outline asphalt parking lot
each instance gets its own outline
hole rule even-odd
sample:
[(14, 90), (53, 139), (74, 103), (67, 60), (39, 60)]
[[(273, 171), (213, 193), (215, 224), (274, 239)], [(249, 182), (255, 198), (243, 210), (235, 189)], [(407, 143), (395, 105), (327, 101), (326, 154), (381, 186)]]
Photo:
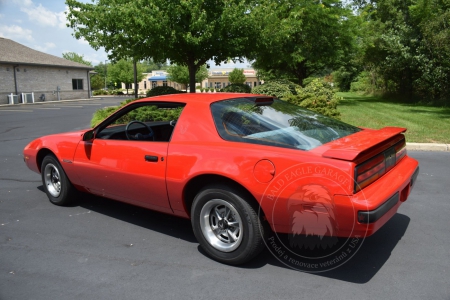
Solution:
[(372, 237), (366, 239), (357, 254), (346, 264), (334, 270), (317, 274), (302, 273), (288, 268), (280, 263), (267, 250), (250, 263), (239, 267), (223, 265), (208, 258), (197, 244), (189, 221), (93, 196), (83, 195), (75, 206), (58, 207), (51, 204), (43, 190), (39, 175), (27, 169), (23, 161), (22, 150), (27, 143), (42, 135), (87, 128), (94, 111), (102, 107), (116, 105), (125, 98), (97, 98), (86, 101), (0, 107), (0, 299), (213, 299), (217, 298), (252, 299), (450, 299), (450, 152), (410, 152), (420, 163), (420, 173), (412, 194), (390, 221)]

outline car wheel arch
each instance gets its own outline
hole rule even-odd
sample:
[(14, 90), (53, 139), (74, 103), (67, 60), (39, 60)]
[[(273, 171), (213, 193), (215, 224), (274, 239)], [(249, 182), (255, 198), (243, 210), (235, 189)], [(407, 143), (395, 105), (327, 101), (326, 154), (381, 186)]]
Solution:
[(203, 174), (193, 178), (185, 185), (183, 193), (183, 199), (184, 205), (186, 212), (190, 218), (191, 213), (191, 209), (195, 196), (204, 188), (211, 185), (228, 187), (234, 189), (238, 190), (244, 196), (247, 203), (252, 206), (254, 210), (260, 213), (262, 218), (265, 219), (265, 215), (256, 199), (244, 186), (237, 182), (227, 177), (219, 175), (213, 174)]
[(42, 163), (44, 159), (47, 155), (52, 155), (57, 158), (57, 156), (52, 151), (47, 148), (41, 148), (38, 152), (36, 156), (36, 163), (38, 168), (40, 172), (42, 172), (41, 167)]

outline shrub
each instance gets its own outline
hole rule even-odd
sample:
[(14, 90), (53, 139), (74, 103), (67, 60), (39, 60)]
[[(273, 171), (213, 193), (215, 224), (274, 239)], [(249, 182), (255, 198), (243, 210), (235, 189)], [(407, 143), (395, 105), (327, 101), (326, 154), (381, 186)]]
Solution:
[(150, 90), (147, 91), (147, 97), (157, 96), (160, 95), (173, 94), (184, 93), (184, 92), (176, 90), (175, 88), (167, 86), (157, 86), (159, 87), (155, 87)]
[(204, 92), (204, 88), (200, 88), (200, 92), (203, 93)]
[(251, 92), (251, 88), (248, 85), (244, 84), (232, 84), (220, 90), (221, 92), (240, 93), (249, 93)]
[(93, 115), (93, 117), (91, 121), (91, 126), (94, 127), (96, 126), (106, 118), (116, 111), (119, 107), (115, 106), (111, 107), (108, 107), (102, 108), (96, 111)]
[(107, 95), (109, 94), (107, 90), (101, 89), (99, 90), (94, 90), (93, 93), (94, 96), (101, 95)]
[(283, 100), (307, 109), (318, 112), (320, 114), (338, 119), (340, 118), (340, 114), (337, 109), (337, 106), (339, 98), (336, 95), (334, 90), (332, 86), (321, 79), (318, 78), (311, 81), (308, 85), (303, 88), (298, 90), (298, 95), (289, 95), (285, 96)]
[(284, 97), (292, 94), (291, 90), (287, 84), (280, 83), (275, 81), (269, 81), (261, 85), (257, 86), (252, 89), (252, 93), (257, 94), (261, 94), (276, 97), (280, 99)]
[(297, 95), (297, 89), (301, 88), (301, 86), (290, 81), (286, 79), (274, 79), (276, 80), (271, 80), (268, 82), (273, 83), (274, 83), (287, 86), (292, 94), (295, 95)]

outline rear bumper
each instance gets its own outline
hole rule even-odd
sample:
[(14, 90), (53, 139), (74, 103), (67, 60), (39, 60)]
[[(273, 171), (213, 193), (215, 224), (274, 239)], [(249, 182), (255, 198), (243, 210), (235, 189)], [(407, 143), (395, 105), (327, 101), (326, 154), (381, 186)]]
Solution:
[[(338, 221), (339, 225), (338, 236), (346, 237), (350, 236), (357, 237), (369, 236), (373, 234), (385, 224), (388, 220), (394, 216), (402, 202), (406, 201), (416, 181), (419, 171), (418, 161), (406, 156), (395, 167), (381, 178), (361, 191), (352, 196), (346, 196), (336, 195), (335, 200), (337, 205), (341, 204), (339, 211), (344, 211), (343, 204), (352, 203), (352, 218), (347, 213), (343, 214), (339, 214)], [(349, 210), (348, 204), (344, 206)]]
[[(419, 171), (419, 167), (417, 167), (410, 181), (410, 185), (408, 189), (401, 195), (397, 192), (385, 202), (375, 209), (373, 210), (362, 211), (358, 211), (358, 222), (363, 224), (374, 223), (376, 222), (397, 204), (400, 200), (405, 201), (417, 178)], [(404, 193), (407, 193), (406, 199)]]

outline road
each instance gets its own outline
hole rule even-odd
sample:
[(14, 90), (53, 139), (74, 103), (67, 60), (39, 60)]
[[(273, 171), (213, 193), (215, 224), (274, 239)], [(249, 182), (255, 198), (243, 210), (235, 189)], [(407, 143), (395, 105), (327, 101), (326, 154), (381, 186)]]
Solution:
[(0, 299), (190, 299), (213, 299), (217, 298), (248, 299), (450, 299), (450, 196), (450, 153), (426, 152), (410, 152), (409, 155), (419, 160), (421, 167), (417, 183), (409, 199), (400, 208), (396, 216), (372, 237), (366, 239), (357, 254), (346, 264), (334, 270), (317, 274), (303, 273), (284, 267), (266, 250), (251, 263), (238, 267), (224, 265), (207, 258), (196, 241), (189, 221), (97, 197), (82, 195), (76, 206), (58, 207), (51, 204), (43, 191), (39, 175), (27, 169), (23, 161), (22, 150), (27, 143), (38, 136), (88, 127), (94, 110), (119, 103), (123, 98), (106, 98), (86, 101), (0, 107)]

